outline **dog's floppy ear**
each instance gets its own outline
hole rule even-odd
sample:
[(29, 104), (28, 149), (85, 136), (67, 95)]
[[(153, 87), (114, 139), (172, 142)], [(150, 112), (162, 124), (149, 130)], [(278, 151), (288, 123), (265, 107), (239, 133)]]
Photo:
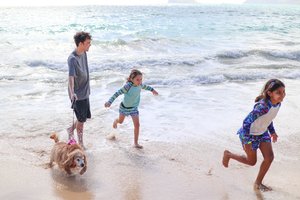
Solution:
[(73, 164), (73, 160), (74, 154), (70, 154), (66, 155), (68, 156), (66, 161), (63, 163), (63, 167), (68, 174), (72, 174), (71, 173), (70, 169)]
[(80, 171), (80, 175), (84, 174), (86, 172), (87, 168), (87, 162), (86, 155), (84, 155), (84, 161), (85, 165), (83, 169)]
[(72, 154), (68, 154), (67, 156), (67, 160), (66, 161), (65, 160), (63, 164), (64, 168), (66, 166), (71, 166), (73, 162), (73, 155)]
[(66, 160), (63, 164), (64, 167), (67, 166), (71, 167), (73, 164), (73, 159), (76, 153), (76, 149), (78, 149), (78, 145), (76, 144), (72, 144), (74, 145), (68, 145), (67, 148), (67, 158)]

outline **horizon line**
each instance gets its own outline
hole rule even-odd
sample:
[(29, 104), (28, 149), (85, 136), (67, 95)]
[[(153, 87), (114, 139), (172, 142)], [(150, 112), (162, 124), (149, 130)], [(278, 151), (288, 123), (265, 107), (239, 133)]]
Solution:
[(131, 7), (138, 6), (170, 6), (185, 5), (189, 6), (204, 5), (271, 5), (298, 5), (300, 4), (282, 3), (248, 3), (245, 1), (246, 2), (234, 3), (229, 2), (217, 3), (203, 3), (199, 2), (187, 3), (176, 3), (178, 2), (172, 3), (168, 3), (170, 2), (164, 3), (156, 3), (150, 4), (152, 3), (146, 4), (96, 4), (93, 3), (89, 4), (68, 4), (60, 5), (56, 4), (50, 5), (52, 4), (46, 5), (0, 5), (0, 8), (14, 8), (29, 7), (27, 8), (33, 7), (37, 7), (35, 8), (42, 7), (71, 7), (90, 6), (114, 6), (118, 7), (127, 6), (133, 6)]

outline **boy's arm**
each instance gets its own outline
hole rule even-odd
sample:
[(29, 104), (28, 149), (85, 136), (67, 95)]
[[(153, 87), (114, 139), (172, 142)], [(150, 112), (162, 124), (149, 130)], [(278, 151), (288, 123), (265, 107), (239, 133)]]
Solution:
[(68, 86), (71, 101), (74, 102), (72, 101), (77, 100), (77, 96), (74, 91), (74, 76), (69, 76), (69, 88)]
[(76, 64), (77, 66), (76, 59), (74, 58), (70, 58), (72, 59), (68, 60), (69, 73), (68, 84), (69, 88), (68, 86), (71, 101), (77, 100), (77, 97), (74, 91), (74, 80), (76, 75), (75, 66)]

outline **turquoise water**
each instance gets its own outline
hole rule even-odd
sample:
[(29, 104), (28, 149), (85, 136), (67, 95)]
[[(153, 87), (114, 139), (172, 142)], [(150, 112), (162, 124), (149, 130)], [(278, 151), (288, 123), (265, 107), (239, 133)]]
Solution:
[[(8, 117), (1, 121), (0, 134), (16, 134), (45, 135), (52, 131), (63, 132), (72, 119), (67, 96), (67, 57), (74, 48), (73, 36), (75, 32), (83, 30), (91, 33), (93, 37), (92, 45), (88, 54), (92, 88), (91, 100), (95, 125), (91, 126), (93, 131), (109, 132), (113, 118), (117, 115), (119, 99), (110, 110), (105, 110), (103, 104), (124, 82), (132, 68), (137, 68), (144, 72), (144, 82), (156, 88), (161, 96), (153, 97), (147, 92), (142, 94), (141, 107), (144, 134), (151, 139), (176, 140), (185, 133), (190, 136), (210, 135), (216, 127), (229, 126), (227, 121), (222, 119), (233, 102), (239, 109), (232, 106), (232, 115), (242, 119), (266, 80), (274, 77), (291, 81), (300, 79), (300, 6), (261, 6), (239, 5), (222, 5), (220, 6), (179, 6), (129, 7), (115, 6), (59, 7), (37, 8), (0, 8), (0, 52), (1, 56), (0, 69), (0, 89), (1, 115)], [(221, 111), (218, 125), (211, 124), (217, 120), (215, 115), (216, 109)], [(151, 132), (149, 121), (158, 123), (152, 125), (158, 130), (154, 133)], [(131, 132), (130, 120), (123, 130)], [(232, 132), (239, 128), (241, 122), (235, 122)], [(202, 126), (200, 133), (197, 125)], [(161, 134), (166, 131), (171, 135)], [(254, 89), (247, 84), (255, 85)], [(244, 109), (245, 113), (241, 113), (240, 109)]]
[[(229, 81), (254, 80), (267, 78), (275, 73), (280, 77), (296, 79), (300, 78), (298, 62), (300, 58), (299, 46), (300, 42), (300, 7), (265, 6), (261, 7), (245, 5), (226, 6), (176, 6), (154, 7), (103, 7), (99, 6), (89, 7), (25, 8), (1, 8), (0, 17), (0, 33), (2, 40), (0, 47), (0, 52), (3, 56), (1, 68), (8, 66), (35, 67), (39, 66), (61, 71), (66, 71), (66, 57), (73, 47), (72, 37), (76, 31), (82, 30), (89, 31), (93, 37), (93, 44), (89, 57), (92, 72), (115, 69), (126, 73), (133, 66), (145, 66), (151, 69), (190, 68), (194, 84), (211, 83)], [(263, 70), (259, 75), (254, 72), (253, 68)], [(152, 80), (153, 83), (162, 84), (157, 80)], [(214, 77), (213, 81), (207, 76)]]

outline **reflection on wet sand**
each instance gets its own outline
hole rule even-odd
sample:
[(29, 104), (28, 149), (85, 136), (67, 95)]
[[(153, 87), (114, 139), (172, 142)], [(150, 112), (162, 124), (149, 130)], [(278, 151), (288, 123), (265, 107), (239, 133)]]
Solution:
[(129, 150), (124, 148), (121, 148), (123, 152), (126, 159), (129, 159), (125, 162), (131, 166), (126, 169), (128, 170), (121, 171), (121, 172), (120, 176), (125, 177), (121, 179), (120, 187), (122, 188), (122, 189), (124, 197), (125, 200), (139, 200), (143, 199), (142, 191), (143, 189), (143, 175), (142, 170), (145, 170), (145, 163), (149, 163), (144, 159), (149, 159), (142, 154), (144, 154), (142, 150), (137, 150), (133, 149)]
[(264, 200), (264, 199), (263, 195), (261, 191), (257, 189), (254, 189), (255, 195), (256, 193), (257, 200)]
[(93, 195), (89, 189), (89, 185), (87, 180), (86, 177), (79, 177), (78, 175), (74, 176), (69, 176), (64, 173), (56, 168), (52, 168), (54, 169), (51, 169), (51, 174), (53, 181), (53, 189), (55, 193), (59, 197), (62, 199), (70, 199), (74, 200), (79, 199), (89, 200), (94, 199)]
[[(124, 199), (127, 200), (141, 200), (142, 198), (141, 190), (142, 190), (140, 179), (141, 179), (140, 175), (137, 173), (140, 173), (133, 170), (135, 169), (132, 169), (132, 170), (127, 173), (126, 173), (128, 177), (127, 180), (122, 183), (121, 183), (124, 188)], [(123, 180), (125, 180), (124, 178)]]

